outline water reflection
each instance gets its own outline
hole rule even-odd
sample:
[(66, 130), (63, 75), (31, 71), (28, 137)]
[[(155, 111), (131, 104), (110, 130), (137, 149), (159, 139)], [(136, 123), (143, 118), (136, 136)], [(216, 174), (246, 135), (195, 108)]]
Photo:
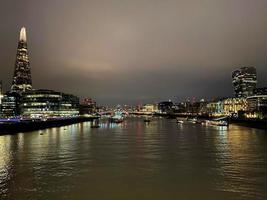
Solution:
[(0, 194), (2, 199), (86, 199), (90, 196), (94, 199), (179, 199), (265, 199), (267, 184), (267, 131), (234, 126), (226, 127), (213, 127), (198, 125), (185, 125), (177, 124), (175, 120), (169, 120), (161, 118), (153, 118), (150, 123), (144, 123), (142, 118), (131, 118), (120, 124), (112, 124), (101, 120), (99, 128), (93, 129), (90, 122), (32, 132), (0, 137)]

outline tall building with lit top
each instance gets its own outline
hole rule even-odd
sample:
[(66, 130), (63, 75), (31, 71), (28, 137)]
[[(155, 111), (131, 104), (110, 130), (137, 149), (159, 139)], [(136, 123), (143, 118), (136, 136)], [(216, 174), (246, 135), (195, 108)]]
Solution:
[(32, 89), (32, 85), (31, 74), (29, 59), (27, 44), (26, 31), (25, 27), (21, 28), (16, 57), (14, 74), (11, 89), (12, 92), (16, 92), (19, 93), (30, 90)]
[(241, 97), (245, 97), (252, 96), (253, 94), (253, 92), (256, 87), (257, 83), (257, 79), (256, 68), (254, 67), (242, 67), (239, 69), (235, 70), (232, 74), (232, 81), (235, 93), (235, 96), (239, 98)]

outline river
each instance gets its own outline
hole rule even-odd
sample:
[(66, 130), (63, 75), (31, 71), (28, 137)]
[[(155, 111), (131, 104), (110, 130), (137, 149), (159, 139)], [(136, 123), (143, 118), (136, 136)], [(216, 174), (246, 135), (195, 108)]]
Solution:
[(213, 200), (258, 199), (267, 199), (267, 131), (233, 125), (226, 127), (205, 126), (198, 124), (177, 124), (175, 120), (154, 117), (150, 123), (144, 123), (142, 117), (126, 118), (122, 124), (110, 124), (104, 121), (100, 123), (101, 127), (97, 129), (92, 129), (89, 122), (75, 124), (68, 126), (12, 135), (0, 136), (0, 199), (17, 199), (21, 200), (28, 199), (89, 199), (130, 200), (197, 199)]

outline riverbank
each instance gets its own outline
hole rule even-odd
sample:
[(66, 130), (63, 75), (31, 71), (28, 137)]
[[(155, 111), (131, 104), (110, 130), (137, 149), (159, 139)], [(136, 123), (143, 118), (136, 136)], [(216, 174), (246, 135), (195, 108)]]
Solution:
[(230, 123), (235, 124), (242, 126), (254, 128), (265, 129), (267, 129), (267, 120), (251, 119), (243, 119), (235, 118), (231, 118), (230, 121)]
[(54, 119), (50, 119), (45, 121), (39, 120), (29, 120), (5, 122), (0, 123), (0, 135), (13, 134), (21, 132), (27, 132), (36, 130), (40, 130), (48, 128), (64, 126), (82, 122), (91, 121), (92, 121), (98, 117), (82, 117), (68, 118)]
[[(267, 120), (253, 119), (235, 118), (228, 117), (227, 119), (230, 124), (235, 124), (241, 126), (250, 127), (252, 128), (267, 129)], [(178, 118), (196, 118), (204, 120), (213, 120), (219, 117), (213, 117), (206, 115), (189, 114), (177, 113), (155, 113), (151, 114), (139, 113), (133, 113), (131, 114), (140, 115), (150, 115), (164, 117), (173, 119)]]

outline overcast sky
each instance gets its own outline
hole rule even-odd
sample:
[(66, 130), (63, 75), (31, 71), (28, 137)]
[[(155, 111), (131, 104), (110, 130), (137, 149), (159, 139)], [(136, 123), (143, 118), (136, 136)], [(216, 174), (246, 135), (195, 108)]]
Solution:
[(170, 99), (175, 100), (183, 100), (188, 97), (192, 98), (232, 96), (231, 71), (241, 66), (256, 66), (258, 74), (259, 86), (267, 86), (267, 0), (261, 0), (44, 0), (1, 0), (0, 13), (0, 42), (1, 46), (0, 61), (0, 78), (3, 82), (5, 91), (10, 88), (14, 67), (19, 31), (22, 26), (26, 27), (33, 83), (33, 88), (44, 88), (71, 93), (82, 97), (86, 96), (94, 98), (100, 104), (144, 103)]

